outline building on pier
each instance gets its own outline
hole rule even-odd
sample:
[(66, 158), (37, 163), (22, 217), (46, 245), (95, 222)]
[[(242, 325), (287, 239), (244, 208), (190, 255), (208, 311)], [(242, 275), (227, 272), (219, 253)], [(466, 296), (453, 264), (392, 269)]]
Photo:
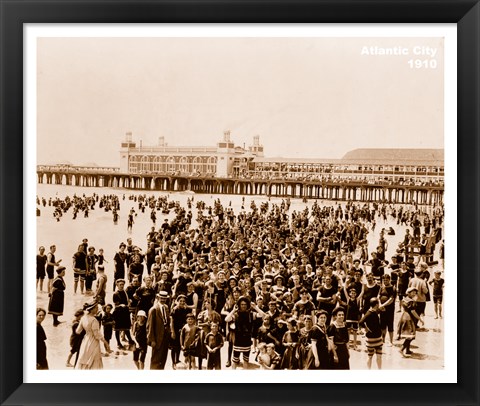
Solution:
[(253, 179), (291, 179), (311, 181), (340, 181), (361, 182), (375, 184), (388, 184), (415, 185), (430, 184), (443, 185), (444, 179), (444, 168), (443, 149), (358, 149), (348, 152), (342, 159), (328, 159), (268, 158), (256, 157), (249, 162), (248, 176)]
[(387, 183), (391, 182), (409, 185), (428, 184), (443, 184), (444, 172), (444, 153), (442, 149), (357, 149), (349, 152), (341, 159), (270, 158), (264, 156), (264, 150), (258, 135), (254, 137), (252, 146), (247, 149), (235, 145), (231, 138), (230, 131), (225, 131), (223, 139), (214, 146), (181, 147), (166, 145), (164, 137), (159, 138), (158, 146), (141, 146), (132, 141), (132, 133), (127, 133), (120, 152), (120, 172), (134, 174), (153, 174), (206, 176), (222, 178), (241, 178), (250, 179), (332, 181), (340, 180), (356, 182)]
[(121, 143), (120, 158), (120, 171), (124, 173), (139, 174), (153, 173), (166, 174), (226, 177), (237, 176), (247, 171), (248, 164), (254, 157), (263, 157), (263, 147), (260, 143), (258, 135), (253, 137), (253, 145), (246, 149), (236, 145), (231, 139), (231, 131), (225, 131), (222, 139), (214, 146), (171, 146), (166, 143), (164, 137), (160, 137), (157, 146), (143, 146), (141, 141), (139, 145), (132, 141), (132, 133), (126, 133), (125, 141)]

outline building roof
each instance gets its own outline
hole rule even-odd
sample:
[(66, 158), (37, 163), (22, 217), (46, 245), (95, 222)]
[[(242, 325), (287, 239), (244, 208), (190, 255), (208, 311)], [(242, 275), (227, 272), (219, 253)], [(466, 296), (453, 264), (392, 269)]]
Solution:
[(393, 161), (399, 163), (405, 161), (439, 161), (444, 162), (444, 149), (398, 149), (362, 148), (360, 149), (356, 149), (348, 152), (343, 156), (342, 160), (378, 161)]
[(253, 161), (255, 162), (274, 163), (288, 163), (297, 164), (295, 163), (302, 164), (341, 164), (343, 161), (339, 159), (323, 159), (301, 158), (295, 158), (273, 157), (255, 157)]
[(70, 161), (64, 160), (53, 164), (51, 165), (60, 165), (69, 166), (73, 166), (73, 165)]
[(289, 158), (277, 157), (273, 158), (257, 157), (253, 160), (254, 162), (275, 163), (306, 164), (326, 164), (339, 165), (358, 164), (397, 165), (420, 166), (444, 166), (444, 149), (356, 149), (349, 152), (341, 159), (320, 159), (298, 158)]

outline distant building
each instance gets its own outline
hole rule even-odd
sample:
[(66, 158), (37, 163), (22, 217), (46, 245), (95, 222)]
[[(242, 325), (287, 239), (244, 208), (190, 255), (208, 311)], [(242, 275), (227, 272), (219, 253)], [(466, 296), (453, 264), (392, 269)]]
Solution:
[(231, 138), (231, 131), (224, 131), (223, 139), (214, 146), (169, 146), (161, 136), (156, 147), (139, 145), (132, 141), (132, 133), (128, 132), (121, 145), (120, 158), (120, 172), (134, 174), (159, 174), (218, 177), (222, 178), (287, 179), (318, 181), (355, 181), (376, 183), (425, 184), (444, 184), (444, 149), (356, 149), (347, 153), (342, 159), (269, 158), (264, 156), (264, 149), (257, 134), (253, 139), (253, 144), (246, 149), (236, 145)]
[(272, 179), (297, 179), (317, 181), (355, 181), (375, 183), (394, 183), (415, 185), (424, 184), (444, 184), (444, 149), (356, 149), (349, 152), (342, 159), (312, 159), (290, 158), (267, 158), (257, 157), (250, 161), (248, 171), (251, 178)]
[(121, 143), (120, 158), (120, 172), (136, 174), (149, 173), (155, 173), (184, 175), (226, 177), (239, 176), (247, 171), (249, 162), (256, 157), (263, 157), (263, 147), (260, 143), (259, 136), (253, 137), (253, 145), (246, 149), (235, 145), (230, 136), (230, 131), (224, 131), (223, 139), (214, 146), (169, 146), (165, 141), (164, 137), (160, 137), (157, 146), (143, 146), (140, 141), (139, 145), (132, 141), (132, 133), (126, 133), (125, 141)]

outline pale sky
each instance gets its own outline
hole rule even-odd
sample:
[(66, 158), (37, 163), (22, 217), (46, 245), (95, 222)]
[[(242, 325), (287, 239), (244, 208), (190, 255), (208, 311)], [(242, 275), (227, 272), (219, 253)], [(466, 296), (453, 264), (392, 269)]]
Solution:
[[(119, 166), (119, 149), (126, 132), (132, 132), (134, 142), (156, 146), (161, 135), (170, 146), (213, 146), (222, 139), (224, 130), (229, 130), (236, 145), (251, 146), (254, 135), (258, 135), (268, 157), (340, 158), (348, 151), (357, 148), (444, 148), (443, 38), (40, 38), (38, 42), (37, 77), (37, 160), (39, 164), (69, 161), (75, 164), (96, 163), (100, 165)], [(406, 47), (410, 55), (393, 56), (361, 55), (364, 46), (371, 47)], [(408, 60), (417, 59), (436, 59), (437, 68), (410, 68)], [(435, 57), (413, 55), (416, 46), (437, 49)]]

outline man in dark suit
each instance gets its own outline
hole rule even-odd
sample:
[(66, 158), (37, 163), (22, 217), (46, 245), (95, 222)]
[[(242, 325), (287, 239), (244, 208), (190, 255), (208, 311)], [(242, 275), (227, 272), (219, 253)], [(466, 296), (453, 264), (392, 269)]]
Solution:
[(150, 369), (165, 369), (165, 365), (167, 357), (168, 351), (170, 332), (170, 316), (168, 307), (166, 304), (168, 298), (168, 294), (166, 291), (162, 291), (156, 295), (156, 300), (153, 307), (149, 310), (147, 322), (147, 344), (152, 347), (152, 352)]

